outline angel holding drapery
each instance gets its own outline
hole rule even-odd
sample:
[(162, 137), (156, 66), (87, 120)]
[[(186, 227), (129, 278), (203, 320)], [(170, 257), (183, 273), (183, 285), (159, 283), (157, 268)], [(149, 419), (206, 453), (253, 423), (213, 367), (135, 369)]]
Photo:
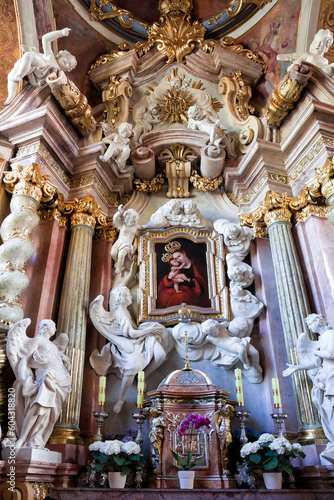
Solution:
[(42, 320), (39, 324), (38, 334), (33, 338), (29, 338), (26, 334), (26, 330), (32, 321), (26, 318), (15, 323), (8, 332), (7, 345), (7, 356), (16, 377), (13, 387), (16, 399), (16, 433), (18, 438), (15, 447), (17, 451), (21, 448), (39, 448), (44, 449), (49, 438), (63, 406), (67, 400), (71, 389), (71, 378), (69, 374), (70, 362), (64, 352), (68, 342), (68, 336), (64, 333), (60, 334), (54, 341), (49, 341), (56, 331), (56, 324), (51, 320)]

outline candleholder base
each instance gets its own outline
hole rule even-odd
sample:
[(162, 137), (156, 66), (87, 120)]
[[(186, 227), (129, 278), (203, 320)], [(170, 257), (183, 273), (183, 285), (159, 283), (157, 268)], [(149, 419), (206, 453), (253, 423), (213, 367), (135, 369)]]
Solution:
[[(131, 416), (136, 420), (138, 429), (138, 433), (136, 438), (135, 441), (140, 447), (141, 449), (141, 445), (143, 441), (142, 433), (142, 429), (144, 422), (147, 417), (147, 415), (146, 410), (145, 412), (143, 408), (138, 408), (136, 413), (135, 413)], [(135, 478), (136, 488), (141, 488), (141, 483), (143, 482), (144, 468), (140, 467), (137, 467)], [(143, 456), (142, 451), (139, 455)]]
[(246, 435), (245, 426), (246, 421), (250, 414), (250, 411), (240, 410), (235, 410), (235, 416), (238, 418), (241, 431), (240, 437), (239, 439), (242, 444), (243, 445), (247, 443), (248, 439)]
[(280, 413), (276, 412), (278, 413), (272, 413), (271, 416), (276, 422), (278, 430), (278, 436), (279, 438), (283, 438), (284, 437), (283, 432), (284, 421), (288, 418), (288, 415), (286, 414)]
[(93, 411), (93, 415), (96, 420), (97, 424), (97, 431), (94, 438), (94, 442), (98, 441), (102, 441), (102, 434), (101, 429), (102, 431), (102, 426), (105, 420), (109, 415), (110, 414), (102, 410), (99, 411)]

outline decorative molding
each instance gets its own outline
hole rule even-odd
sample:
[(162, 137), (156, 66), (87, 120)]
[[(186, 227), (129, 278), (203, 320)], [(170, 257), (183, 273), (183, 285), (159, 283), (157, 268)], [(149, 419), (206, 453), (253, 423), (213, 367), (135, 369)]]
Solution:
[(164, 183), (165, 179), (165, 177), (163, 173), (159, 173), (157, 176), (150, 180), (135, 178), (134, 180), (134, 184), (137, 191), (140, 191), (145, 193), (149, 193), (156, 192), (160, 191)]
[(198, 174), (196, 170), (192, 170), (190, 178), (190, 181), (195, 188), (200, 191), (213, 191), (217, 189), (223, 182), (223, 176), (220, 176), (211, 180), (209, 177), (202, 177)]
[(126, 43), (122, 43), (118, 45), (117, 50), (112, 50), (110, 53), (99, 56), (93, 64), (91, 64), (90, 69), (88, 72), (89, 74), (91, 70), (102, 66), (111, 60), (122, 56), (130, 51), (130, 46)]
[(230, 51), (247, 58), (252, 60), (257, 63), (263, 65), (263, 70), (267, 70), (267, 65), (261, 57), (255, 52), (249, 49), (244, 48), (242, 44), (236, 42), (233, 37), (228, 36), (223, 38), (221, 43), (222, 47)]
[(138, 19), (130, 12), (124, 9), (119, 8), (113, 5), (112, 6), (112, 10), (108, 12), (104, 12), (101, 7), (109, 6), (113, 3), (109, 0), (99, 0), (99, 7), (96, 3), (96, 0), (91, 0), (90, 5), (91, 20), (96, 21), (102, 21), (106, 19), (117, 19), (121, 27), (127, 29), (131, 29), (134, 21), (135, 21), (146, 29), (149, 27), (148, 23), (144, 21)]
[(17, 167), (15, 171), (10, 171), (4, 172), (4, 176), (3, 181), (5, 185), (5, 189), (11, 194), (16, 195), (21, 194), (28, 195), (35, 199), (38, 203), (43, 202), (50, 202), (55, 196), (57, 189), (49, 180), (49, 174), (42, 174), (37, 164), (33, 163), (25, 168), (19, 165)]

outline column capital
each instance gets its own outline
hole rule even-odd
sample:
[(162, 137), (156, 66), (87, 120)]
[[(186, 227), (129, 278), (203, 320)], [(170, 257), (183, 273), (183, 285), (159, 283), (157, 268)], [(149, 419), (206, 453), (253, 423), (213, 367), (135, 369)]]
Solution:
[(94, 197), (90, 195), (84, 198), (74, 198), (73, 200), (65, 202), (62, 194), (60, 194), (58, 200), (58, 210), (65, 215), (69, 215), (71, 227), (80, 224), (88, 225), (94, 230), (96, 226), (101, 227), (110, 226), (110, 221), (107, 215), (101, 211), (101, 207), (96, 202)]
[(306, 186), (298, 197), (290, 197), (287, 193), (279, 194), (272, 191), (268, 191), (264, 200), (259, 203), (259, 207), (252, 211), (251, 211), (249, 215), (241, 214), (239, 216), (241, 226), (247, 226), (251, 228), (256, 236), (266, 236), (266, 227), (273, 223), (282, 221), (289, 222), (291, 221), (292, 217), (308, 205), (312, 205), (316, 204), (310, 191)]
[(58, 188), (50, 182), (48, 174), (43, 174), (36, 163), (33, 163), (25, 168), (19, 165), (17, 166), (16, 170), (3, 172), (5, 173), (3, 181), (5, 185), (5, 189), (10, 193), (14, 195), (22, 194), (32, 196), (38, 203), (43, 202), (49, 202), (54, 198)]

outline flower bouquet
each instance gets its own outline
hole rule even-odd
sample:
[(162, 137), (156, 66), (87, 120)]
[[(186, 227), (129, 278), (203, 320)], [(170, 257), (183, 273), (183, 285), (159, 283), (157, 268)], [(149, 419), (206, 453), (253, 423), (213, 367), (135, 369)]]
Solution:
[(130, 474), (131, 470), (136, 468), (137, 466), (142, 467), (145, 465), (145, 459), (140, 455), (141, 450), (139, 445), (132, 440), (125, 442), (114, 439), (116, 440), (97, 441), (93, 443), (88, 447), (96, 463), (95, 468), (95, 472), (120, 472), (125, 475)]
[(305, 458), (301, 445), (297, 443), (292, 444), (285, 438), (276, 438), (271, 434), (266, 433), (261, 435), (258, 441), (247, 443), (241, 448), (240, 455), (244, 460), (246, 467), (246, 473), (251, 474), (255, 469), (260, 469), (265, 472), (285, 472), (290, 475), (293, 471), (293, 467), (290, 461), (298, 456)]

